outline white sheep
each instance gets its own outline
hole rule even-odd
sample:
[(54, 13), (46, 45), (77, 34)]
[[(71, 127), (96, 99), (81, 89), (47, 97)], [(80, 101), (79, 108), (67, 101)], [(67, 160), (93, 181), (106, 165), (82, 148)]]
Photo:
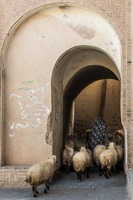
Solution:
[(71, 147), (67, 145), (65, 145), (65, 149), (63, 151), (63, 157), (62, 155), (63, 159), (62, 157), (63, 162), (63, 166), (64, 166), (66, 172), (69, 172), (70, 168), (72, 165), (72, 160), (74, 155), (74, 151), (73, 147)]
[(73, 157), (73, 166), (75, 171), (76, 171), (78, 178), (79, 181), (81, 181), (81, 174), (85, 172), (85, 169), (87, 173), (87, 177), (89, 177), (88, 170), (91, 163), (91, 158), (90, 153), (88, 153), (85, 147), (81, 147), (80, 151), (76, 153), (75, 154)]
[(108, 179), (108, 175), (111, 175), (111, 170), (112, 164), (113, 154), (111, 150), (109, 149), (107, 149), (103, 151), (102, 152), (99, 157), (100, 162), (103, 174), (104, 174), (107, 179)]
[(117, 153), (115, 147), (116, 147), (114, 143), (115, 142), (110, 142), (108, 147), (113, 153), (112, 167), (115, 173), (116, 169), (115, 169), (118, 159)]
[(108, 179), (108, 175), (112, 176), (111, 175), (111, 170), (113, 167), (114, 171), (117, 163), (117, 153), (115, 149), (114, 143), (112, 142), (110, 142), (109, 145), (108, 149), (103, 150), (99, 156), (99, 160), (101, 165), (101, 167), (106, 178)]
[(119, 171), (123, 169), (123, 164), (124, 152), (124, 148), (120, 145), (116, 145), (115, 150), (116, 148), (117, 155), (117, 159), (118, 157), (117, 162), (117, 170), (119, 174), (121, 172)]
[(93, 158), (94, 164), (95, 162), (99, 169), (99, 176), (101, 176), (101, 171), (102, 173), (101, 169), (101, 165), (100, 162), (99, 157), (102, 151), (106, 149), (107, 148), (103, 145), (100, 144), (96, 146), (93, 150)]
[(25, 181), (31, 185), (32, 186), (33, 196), (36, 197), (38, 196), (36, 195), (40, 193), (38, 191), (37, 188), (40, 184), (45, 183), (46, 188), (44, 190), (45, 193), (47, 193), (47, 189), (49, 189), (49, 184), (52, 180), (55, 170), (55, 166), (57, 161), (55, 155), (53, 155), (50, 157), (45, 161), (43, 161), (30, 167), (28, 171), (28, 173), (25, 179)]

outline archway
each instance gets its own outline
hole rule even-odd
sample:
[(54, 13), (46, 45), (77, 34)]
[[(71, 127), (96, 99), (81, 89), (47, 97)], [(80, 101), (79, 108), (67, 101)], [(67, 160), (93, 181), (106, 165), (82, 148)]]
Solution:
[(61, 157), (63, 146), (64, 139), (70, 132), (72, 128), (73, 120), (73, 103), (77, 95), (88, 85), (92, 83), (97, 80), (105, 79), (109, 79), (120, 80), (120, 75), (116, 65), (108, 55), (100, 49), (92, 47), (86, 46), (80, 46), (73, 48), (66, 52), (57, 62), (53, 72), (52, 81), (52, 119), (53, 141), (53, 153), (55, 153), (60, 161), (61, 163)]

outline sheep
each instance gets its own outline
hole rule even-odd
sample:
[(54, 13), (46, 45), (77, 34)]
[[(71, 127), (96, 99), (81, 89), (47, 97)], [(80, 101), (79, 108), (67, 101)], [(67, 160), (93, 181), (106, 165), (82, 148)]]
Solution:
[(108, 179), (108, 175), (112, 176), (111, 175), (111, 170), (113, 167), (114, 171), (117, 163), (117, 153), (115, 149), (114, 143), (112, 142), (110, 142), (109, 145), (108, 149), (103, 150), (100, 155), (99, 158), (99, 162), (100, 160), (101, 167), (106, 178)]
[(101, 166), (100, 162), (99, 157), (102, 151), (106, 149), (107, 148), (103, 145), (100, 144), (96, 146), (93, 150), (93, 160), (95, 164), (96, 162), (97, 167), (98, 165), (99, 171), (99, 176), (101, 176)]
[(74, 139), (74, 137), (73, 139), (71, 135), (71, 138), (69, 135), (69, 137), (65, 143), (65, 145), (67, 145), (71, 147), (76, 151), (78, 148), (77, 143)]
[(100, 162), (102, 170), (103, 170), (103, 173), (108, 180), (108, 175), (111, 175), (111, 169), (112, 165), (113, 153), (110, 149), (107, 149), (103, 151), (102, 152), (99, 157)]
[(114, 134), (114, 140), (116, 145), (122, 145), (123, 147), (124, 143), (124, 130), (123, 129), (119, 129), (115, 131)]
[(110, 142), (108, 147), (113, 153), (113, 160), (112, 165), (115, 171), (115, 167), (117, 163), (118, 159), (117, 153), (115, 147), (117, 146), (112, 142)]
[(85, 172), (86, 169), (87, 177), (89, 177), (89, 175), (88, 170), (91, 163), (91, 158), (90, 153), (88, 153), (85, 147), (81, 147), (80, 151), (76, 153), (75, 154), (73, 157), (73, 166), (75, 171), (76, 171), (78, 178), (79, 181), (81, 181), (81, 174)]
[(30, 167), (26, 176), (25, 181), (31, 185), (32, 186), (33, 196), (36, 197), (39, 193), (37, 189), (37, 188), (40, 184), (45, 183), (46, 188), (44, 189), (44, 193), (47, 193), (47, 188), (49, 191), (49, 184), (52, 180), (55, 170), (55, 166), (57, 161), (55, 155), (53, 155), (50, 157), (45, 161), (43, 161)]
[(117, 170), (119, 174), (121, 172), (119, 171), (123, 169), (123, 162), (124, 152), (124, 148), (120, 145), (116, 145), (115, 150), (116, 148), (117, 155), (117, 159), (118, 157), (117, 162)]
[(67, 145), (65, 145), (65, 149), (63, 151), (63, 157), (62, 155), (63, 159), (63, 165), (65, 169), (66, 172), (68, 173), (70, 169), (70, 168), (72, 165), (72, 161), (74, 154), (74, 149), (71, 147)]

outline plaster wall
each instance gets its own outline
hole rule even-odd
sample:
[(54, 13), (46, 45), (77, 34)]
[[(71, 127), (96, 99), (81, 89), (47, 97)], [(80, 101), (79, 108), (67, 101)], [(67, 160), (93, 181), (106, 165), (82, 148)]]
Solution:
[[(12, 33), (11, 37), (8, 41), (4, 57), (5, 77), (5, 125), (5, 152), (4, 156), (6, 165), (13, 165), (32, 164), (37, 162), (46, 157), (52, 153), (52, 149), (51, 145), (46, 143), (45, 137), (47, 132), (47, 119), (51, 111), (51, 78), (54, 67), (57, 60), (64, 52), (73, 47), (83, 45), (88, 45), (91, 47), (99, 49), (109, 55), (115, 62), (119, 72), (120, 72), (121, 61), (120, 56), (121, 54), (119, 41), (117, 35), (105, 19), (90, 10), (82, 8), (77, 6), (69, 5), (62, 7), (56, 5), (42, 9), (28, 18)], [(75, 67), (65, 72), (64, 81), (64, 86), (73, 74)], [(72, 65), (68, 59), (64, 65), (68, 66)], [(92, 63), (96, 64), (94, 56)], [(61, 127), (61, 122), (57, 125)], [(61, 138), (60, 139), (60, 143), (62, 143)], [(103, 29), (105, 30), (103, 35)], [(82, 62), (82, 57), (80, 62)]]

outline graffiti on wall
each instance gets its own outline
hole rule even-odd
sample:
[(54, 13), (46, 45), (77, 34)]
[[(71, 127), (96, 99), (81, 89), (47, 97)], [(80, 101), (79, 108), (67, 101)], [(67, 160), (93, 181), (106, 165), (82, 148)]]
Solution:
[(36, 128), (40, 126), (45, 116), (49, 115), (50, 111), (51, 112), (49, 108), (46, 106), (45, 105), (45, 101), (46, 95), (47, 95), (45, 91), (49, 83), (47, 83), (44, 85), (36, 89), (30, 88), (29, 85), (34, 81), (26, 81), (21, 83), (24, 85), (18, 90), (25, 90), (25, 95), (23, 96), (21, 96), (17, 94), (11, 94), (10, 97), (10, 101), (14, 102), (18, 105), (15, 105), (15, 107), (17, 114), (15, 114), (19, 117), (16, 117), (15, 122), (10, 122), (9, 127), (10, 125), (10, 129), (20, 129), (20, 128), (24, 129), (29, 127)]
[(18, 89), (20, 90), (28, 90), (32, 89), (31, 86), (31, 85), (33, 82), (33, 80), (29, 80), (27, 81), (22, 81), (21, 83), (22, 85), (23, 86)]

